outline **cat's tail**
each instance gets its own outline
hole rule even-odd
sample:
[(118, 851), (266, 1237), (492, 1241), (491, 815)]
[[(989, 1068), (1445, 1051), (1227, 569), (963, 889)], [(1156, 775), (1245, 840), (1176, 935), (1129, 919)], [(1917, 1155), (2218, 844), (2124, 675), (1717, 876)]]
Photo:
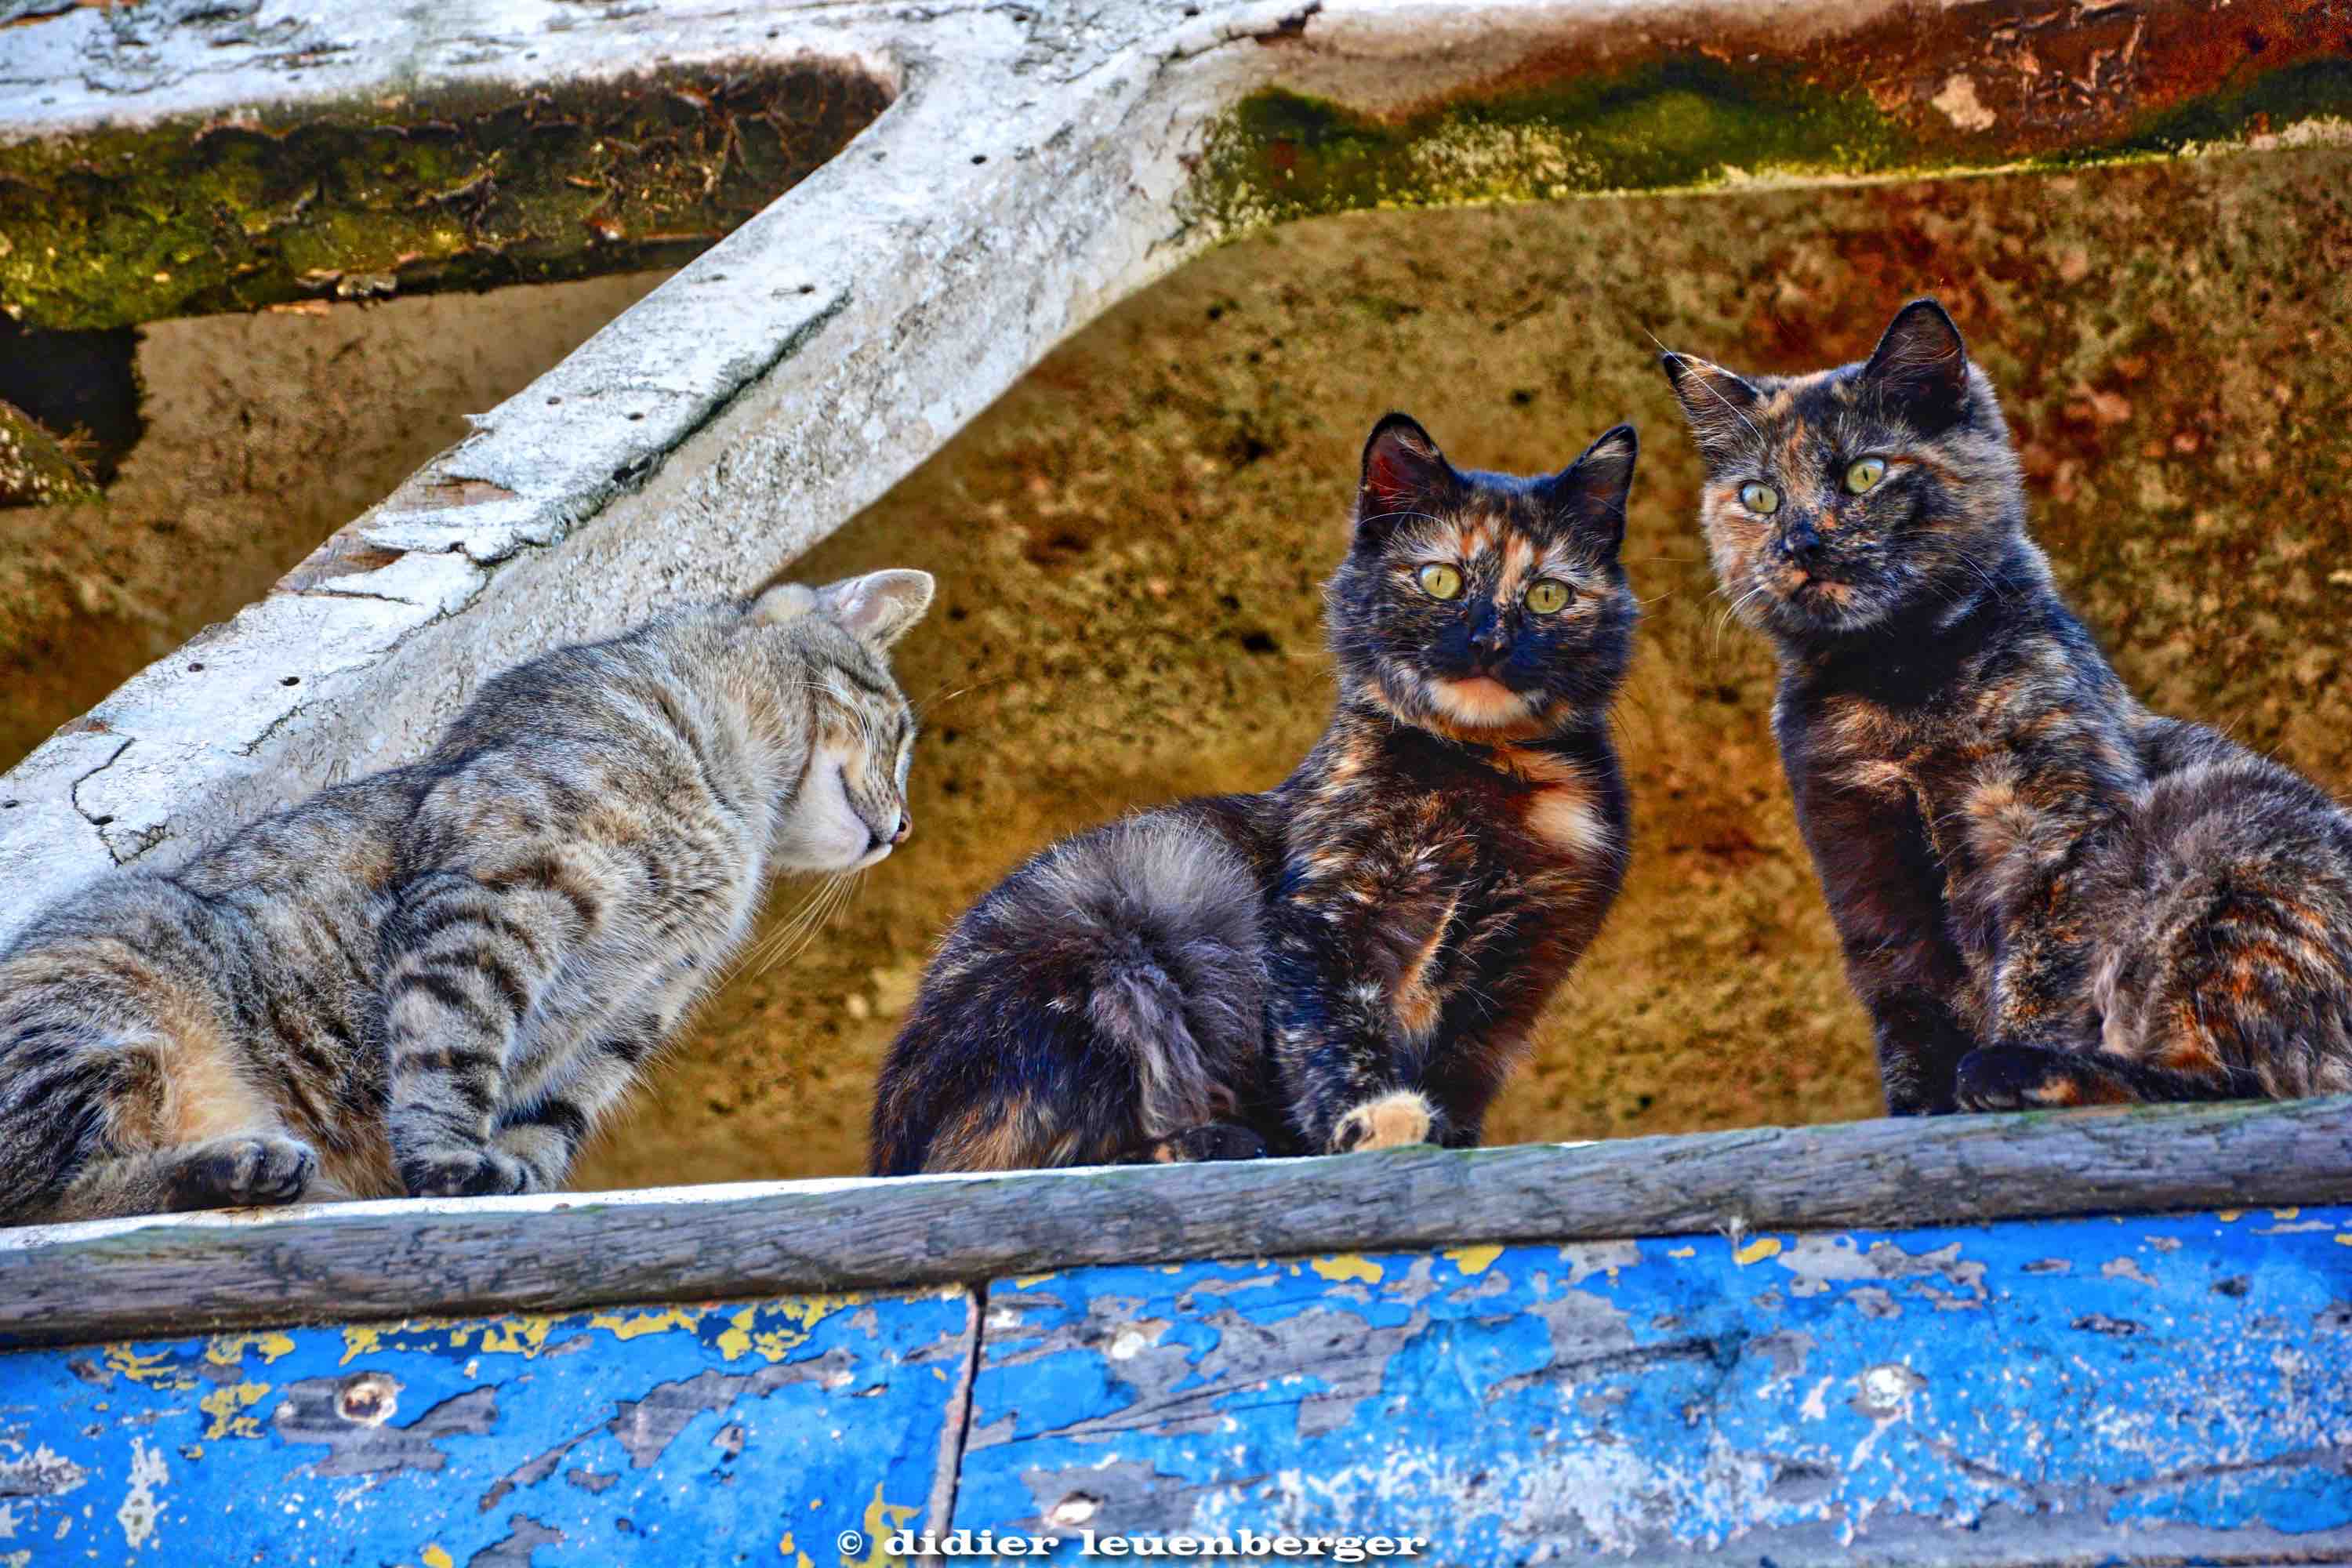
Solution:
[(2103, 1021), (2103, 1055), (2130, 1065), (2151, 1081), (2137, 1098), (2173, 1100), (2299, 1096), (2352, 1089), (2352, 816), (2306, 779), (2200, 727), (2181, 725), (2169, 740), (2171, 752), (2116, 837), (2091, 859), (2088, 889), (2102, 933), (2092, 987)]
[(883, 1070), (874, 1115), (871, 1159), (875, 1173), (1009, 1169), (1114, 1162), (1234, 1113), (1262, 1058), (1264, 983), (1258, 879), (1244, 857), (1207, 824), (1179, 811), (1117, 822), (1055, 846), (1022, 868), (979, 903), (949, 932)]

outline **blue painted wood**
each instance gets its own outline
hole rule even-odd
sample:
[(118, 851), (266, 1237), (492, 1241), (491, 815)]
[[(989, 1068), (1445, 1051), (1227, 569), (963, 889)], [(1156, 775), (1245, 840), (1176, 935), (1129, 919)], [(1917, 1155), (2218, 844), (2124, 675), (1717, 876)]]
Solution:
[(839, 1531), (884, 1532), (925, 1519), (949, 1413), (968, 1369), (971, 1298), (952, 1289), (909, 1296), (801, 1298), (661, 1310), (245, 1333), (170, 1342), (20, 1352), (0, 1357), (0, 1563), (403, 1564), (410, 1568), (526, 1568), (532, 1563), (835, 1565)]
[(2011, 1224), (1979, 1228), (1700, 1238), (1338, 1257), (1292, 1262), (1096, 1268), (992, 1286), (953, 1520), (969, 1530), (1215, 1535), (1242, 1531), (1428, 1537), (1423, 1560), (1466, 1566), (1598, 1555), (1666, 1563), (1728, 1548), (1744, 1563), (1982, 1563), (2272, 1560), (2352, 1547), (2352, 1208)]

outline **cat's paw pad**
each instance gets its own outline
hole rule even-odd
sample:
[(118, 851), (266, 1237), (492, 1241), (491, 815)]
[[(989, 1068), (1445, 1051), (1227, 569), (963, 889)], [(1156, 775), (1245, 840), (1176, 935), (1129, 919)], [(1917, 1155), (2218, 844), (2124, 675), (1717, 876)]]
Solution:
[(1328, 1142), (1328, 1152), (1337, 1153), (1432, 1142), (1435, 1141), (1438, 1118), (1433, 1107), (1422, 1096), (1410, 1090), (1397, 1090), (1353, 1108), (1339, 1118)]
[(299, 1202), (309, 1192), (318, 1172), (318, 1156), (309, 1144), (285, 1136), (259, 1134), (220, 1139), (192, 1151), (173, 1178), (173, 1196), (177, 1206), (186, 1209), (282, 1205)]
[(457, 1149), (433, 1152), (402, 1162), (400, 1168), (403, 1185), (411, 1197), (472, 1196), (514, 1194), (530, 1190), (530, 1172), (521, 1160), (494, 1150)]
[(1263, 1139), (1253, 1129), (1232, 1122), (1210, 1122), (1160, 1138), (1152, 1152), (1156, 1163), (1205, 1163), (1256, 1159), (1265, 1157), (1269, 1152)]
[(1981, 1047), (1963, 1058), (1958, 1068), (1956, 1096), (1959, 1109), (1968, 1111), (1996, 1111), (2066, 1107), (2106, 1100), (2103, 1078), (2090, 1065), (2069, 1054), (2032, 1046), (2008, 1045)]

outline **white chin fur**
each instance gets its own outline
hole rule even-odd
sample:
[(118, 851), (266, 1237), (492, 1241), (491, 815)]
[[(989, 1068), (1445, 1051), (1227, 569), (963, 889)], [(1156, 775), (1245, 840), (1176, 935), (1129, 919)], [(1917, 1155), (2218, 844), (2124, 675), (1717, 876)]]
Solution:
[(1434, 706), (1447, 717), (1466, 726), (1496, 727), (1516, 723), (1527, 718), (1529, 710), (1525, 699), (1493, 679), (1482, 677), (1466, 679), (1435, 679), (1427, 683)]
[(864, 868), (886, 858), (891, 847), (887, 842), (876, 846), (867, 825), (850, 805), (844, 782), (841, 758), (824, 752), (813, 765), (807, 784), (793, 805), (777, 853), (779, 869), (801, 872), (839, 872)]

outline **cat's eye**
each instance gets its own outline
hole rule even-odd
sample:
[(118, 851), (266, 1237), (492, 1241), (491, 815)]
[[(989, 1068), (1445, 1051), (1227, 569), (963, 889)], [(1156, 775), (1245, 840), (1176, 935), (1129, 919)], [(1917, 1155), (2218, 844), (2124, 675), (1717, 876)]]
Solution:
[(1427, 595), (1438, 600), (1451, 600), (1458, 595), (1462, 587), (1461, 574), (1454, 567), (1440, 563), (1430, 563), (1421, 567), (1415, 574), (1417, 583)]
[(1738, 494), (1742, 505), (1751, 511), (1760, 515), (1769, 515), (1778, 510), (1781, 500), (1774, 487), (1759, 482), (1748, 482), (1740, 488)]
[(1871, 457), (1859, 459), (1849, 467), (1844, 477), (1845, 488), (1852, 493), (1859, 495), (1874, 488), (1885, 476), (1886, 465), (1883, 458)]
[(1565, 584), (1556, 579), (1541, 579), (1530, 585), (1523, 598), (1527, 607), (1536, 614), (1548, 616), (1558, 613), (1567, 605), (1573, 596), (1573, 591)]

